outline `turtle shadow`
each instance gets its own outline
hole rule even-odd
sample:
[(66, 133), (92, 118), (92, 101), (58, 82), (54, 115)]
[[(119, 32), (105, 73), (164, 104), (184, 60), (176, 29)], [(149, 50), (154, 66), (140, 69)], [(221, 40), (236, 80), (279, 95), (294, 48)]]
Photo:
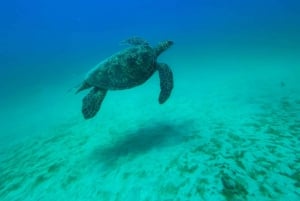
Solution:
[(174, 146), (179, 144), (183, 142), (184, 137), (188, 135), (189, 131), (194, 127), (194, 120), (188, 120), (184, 121), (175, 123), (167, 122), (152, 123), (148, 125), (133, 131), (127, 131), (126, 133), (122, 133), (122, 137), (114, 143), (96, 148), (92, 153), (92, 158), (106, 166), (109, 166), (106, 168), (111, 168), (111, 166), (117, 165), (125, 160), (129, 160), (152, 150), (170, 146)]

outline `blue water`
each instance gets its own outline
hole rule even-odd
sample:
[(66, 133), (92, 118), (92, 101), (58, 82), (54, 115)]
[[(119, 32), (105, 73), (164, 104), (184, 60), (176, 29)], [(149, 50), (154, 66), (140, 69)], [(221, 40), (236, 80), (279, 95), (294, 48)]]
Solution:
[[(0, 12), (0, 189), (0, 200), (132, 200), (274, 200), (300, 201), (300, 116), (300, 10), (300, 2), (295, 0), (211, 0), (161, 1), (155, 0), (133, 1), (84, 1), (80, 0), (70, 1), (26, 1), (14, 0), (1, 3)], [(143, 37), (154, 46), (162, 40), (174, 40), (174, 45), (157, 59), (169, 64), (174, 74), (174, 88), (170, 99), (163, 105), (158, 105), (159, 81), (157, 73), (142, 86), (129, 90), (109, 92), (97, 116), (89, 122), (83, 119), (81, 113), (81, 101), (85, 94), (74, 95), (74, 87), (81, 83), (87, 72), (103, 59), (125, 48), (119, 42), (133, 36)]]

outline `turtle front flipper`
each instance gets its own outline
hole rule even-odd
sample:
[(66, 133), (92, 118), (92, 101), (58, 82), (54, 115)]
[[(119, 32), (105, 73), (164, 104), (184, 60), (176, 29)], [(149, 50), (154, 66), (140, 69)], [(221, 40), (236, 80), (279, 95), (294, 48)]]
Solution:
[(171, 70), (167, 64), (162, 63), (158, 63), (157, 65), (157, 69), (159, 73), (160, 83), (160, 89), (161, 89), (159, 97), (159, 103), (162, 104), (168, 99), (170, 95), (173, 88), (173, 74)]
[(102, 102), (106, 95), (107, 91), (108, 90), (100, 89), (95, 87), (83, 98), (82, 103), (82, 113), (85, 119), (89, 119), (95, 116), (99, 110)]

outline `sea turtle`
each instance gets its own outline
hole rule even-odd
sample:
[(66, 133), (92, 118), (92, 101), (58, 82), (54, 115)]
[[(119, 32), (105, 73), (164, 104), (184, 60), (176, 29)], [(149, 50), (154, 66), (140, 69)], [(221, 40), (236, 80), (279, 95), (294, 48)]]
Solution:
[(160, 42), (157, 46), (153, 47), (143, 40), (134, 40), (137, 38), (126, 40), (128, 44), (133, 45), (128, 48), (115, 54), (101, 62), (94, 68), (89, 71), (86, 77), (78, 89), (76, 93), (86, 89), (92, 88), (88, 94), (82, 99), (82, 113), (85, 119), (93, 118), (99, 110), (102, 102), (105, 97), (108, 90), (121, 90), (131, 88), (142, 84), (152, 76), (156, 70), (158, 71), (160, 80), (160, 88), (159, 103), (163, 104), (169, 97), (173, 88), (173, 75), (171, 70), (167, 64), (163, 63), (159, 63), (156, 61), (158, 56), (172, 45), (173, 45), (173, 41), (166, 41)]

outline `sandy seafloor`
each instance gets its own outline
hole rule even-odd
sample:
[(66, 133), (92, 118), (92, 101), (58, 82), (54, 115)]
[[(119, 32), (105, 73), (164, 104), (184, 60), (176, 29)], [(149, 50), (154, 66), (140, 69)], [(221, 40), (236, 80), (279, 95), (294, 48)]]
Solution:
[(175, 86), (172, 96), (165, 105), (159, 105), (157, 100), (159, 91), (158, 75), (153, 76), (147, 83), (139, 87), (124, 91), (109, 92), (97, 117), (89, 121), (83, 119), (80, 112), (81, 99), (85, 93), (78, 95), (66, 91), (80, 80), (83, 75), (48, 86), (39, 86), (26, 97), (13, 101), (2, 110), (3, 119), (0, 156), (0, 201), (102, 200), (107, 201), (194, 201), (199, 200), (216, 201), (271, 200), (294, 201), (300, 200), (300, 65), (299, 61), (274, 56), (269, 58), (230, 58), (208, 59), (200, 61), (186, 57), (177, 61), (169, 54), (161, 60), (168, 62), (174, 70)]

